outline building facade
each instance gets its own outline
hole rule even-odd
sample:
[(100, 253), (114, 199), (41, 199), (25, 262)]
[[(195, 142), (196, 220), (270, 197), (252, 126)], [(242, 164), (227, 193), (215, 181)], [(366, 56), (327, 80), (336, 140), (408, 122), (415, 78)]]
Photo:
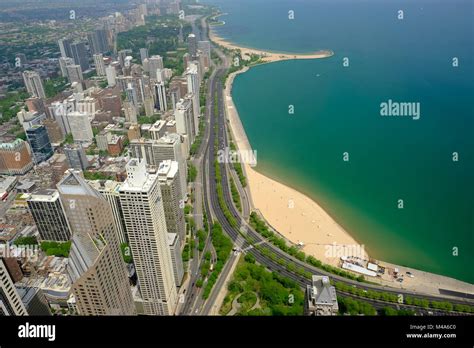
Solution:
[(130, 246), (135, 265), (140, 293), (143, 301), (144, 313), (148, 315), (174, 315), (177, 303), (177, 293), (167, 233), (165, 216), (161, 191), (157, 175), (147, 173), (145, 162), (137, 159), (131, 159), (127, 165), (127, 179), (120, 188), (120, 199)]
[(71, 234), (60, 198), (58, 190), (48, 189), (35, 191), (27, 200), (28, 208), (36, 224), (41, 240), (52, 241), (60, 241), (64, 242), (71, 239)]
[(120, 251), (119, 243), (115, 229), (112, 212), (109, 205), (99, 192), (94, 189), (76, 172), (71, 171), (58, 183), (58, 188), (68, 221), (73, 235), (67, 270), (72, 283), (72, 292), (76, 299), (77, 310), (80, 315), (134, 315), (136, 311), (129, 283), (127, 270)]
[(17, 139), (12, 142), (8, 143), (0, 143), (0, 174), (15, 175), (23, 175), (33, 168), (33, 164), (30, 147), (29, 147), (28, 143), (20, 139)]

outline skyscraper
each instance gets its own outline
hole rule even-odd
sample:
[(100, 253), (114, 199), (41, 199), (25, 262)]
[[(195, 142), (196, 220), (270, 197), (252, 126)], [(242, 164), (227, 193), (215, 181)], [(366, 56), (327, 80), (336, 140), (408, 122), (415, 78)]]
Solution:
[(70, 39), (61, 39), (57, 41), (60, 49), (61, 55), (61, 57), (66, 58), (66, 57), (73, 58), (71, 47), (71, 43), (72, 43)]
[(71, 44), (70, 48), (71, 48), (72, 57), (74, 60), (76, 65), (80, 65), (83, 72), (89, 69), (89, 60), (88, 55), (85, 44), (82, 42), (77, 42), (72, 44)]
[(84, 148), (80, 145), (76, 144), (72, 144), (64, 146), (64, 151), (70, 168), (84, 171), (89, 165)]
[(197, 55), (197, 40), (196, 36), (192, 33), (188, 35), (188, 51), (191, 57), (191, 61), (192, 60), (196, 59)]
[(62, 76), (64, 77), (68, 77), (68, 75), (67, 66), (72, 65), (74, 65), (74, 61), (72, 58), (66, 57), (60, 57), (59, 59), (59, 63)]
[(34, 71), (24, 71), (23, 74), (23, 78), (25, 85), (26, 88), (29, 94), (34, 97), (41, 98), (45, 99), (46, 97), (42, 81), (38, 73)]
[(123, 49), (125, 50), (120, 50), (118, 53), (118, 57), (120, 65), (123, 69), (125, 66), (125, 58), (130, 55), (132, 54), (132, 50), (128, 49)]
[(144, 313), (148, 315), (173, 315), (176, 309), (177, 295), (170, 250), (168, 240), (162, 196), (157, 175), (147, 173), (144, 160), (131, 159), (127, 165), (127, 179), (120, 188), (120, 198), (128, 237), (137, 274), (139, 288), (143, 303)]
[(28, 198), (27, 202), (29, 210), (33, 217), (40, 236), (41, 240), (54, 241), (68, 241), (71, 237), (71, 233), (69, 229), (62, 204), (57, 190), (49, 189), (41, 189), (36, 191)]
[(184, 270), (182, 258), (181, 247), (181, 242), (179, 236), (175, 233), (168, 233), (168, 242), (171, 254), (172, 263), (173, 267), (173, 270), (176, 286), (180, 286), (182, 282), (184, 274)]
[(82, 315), (132, 315), (136, 313), (129, 283), (126, 267), (122, 257), (110, 207), (106, 200), (95, 190), (76, 172), (70, 171), (58, 184), (58, 188), (68, 221), (73, 234), (67, 270), (72, 283), (72, 291), (76, 299), (77, 311)]
[(149, 58), (149, 53), (147, 48), (140, 48), (140, 55), (142, 64), (143, 66), (144, 60)]
[(128, 239), (126, 235), (126, 231), (120, 199), (119, 191), (120, 187), (120, 183), (115, 181), (109, 180), (96, 180), (87, 182), (95, 189), (100, 192), (102, 196), (106, 199), (110, 206), (113, 214), (114, 223), (116, 230), (117, 234), (117, 238), (120, 243), (127, 243)]
[(105, 69), (107, 78), (108, 86), (111, 87), (115, 86), (116, 82), (116, 68), (110, 65)]
[(106, 74), (105, 65), (102, 54), (94, 54), (93, 56), (97, 74), (99, 76), (105, 76)]
[(194, 112), (193, 111), (193, 96), (188, 94), (184, 99), (182, 99), (176, 104), (176, 108), (174, 113), (175, 117), (177, 133), (184, 137), (183, 148), (185, 156), (186, 157), (188, 156), (191, 146), (194, 141), (195, 137)]
[(80, 142), (90, 142), (93, 140), (94, 136), (90, 120), (89, 119), (92, 115), (87, 112), (75, 111), (67, 113), (67, 120), (74, 140)]
[(157, 70), (160, 69), (160, 70), (164, 68), (163, 59), (162, 57), (158, 55), (154, 55), (148, 59), (148, 63), (149, 73), (150, 78), (157, 80)]
[(139, 105), (137, 91), (131, 83), (129, 83), (127, 87), (126, 92), (127, 101), (130, 102), (138, 111)]
[(93, 32), (87, 34), (87, 37), (89, 44), (90, 49), (93, 54), (98, 54), (107, 52), (109, 48), (108, 47), (107, 35), (105, 30), (101, 29), (98, 29)]
[(168, 233), (174, 233), (178, 234), (181, 241), (185, 240), (184, 200), (182, 200), (183, 196), (180, 179), (178, 171), (178, 162), (169, 160), (167, 160), (160, 163), (158, 170), (158, 175), (163, 201), (167, 229)]
[(168, 160), (177, 161), (179, 170), (178, 171), (180, 179), (180, 185), (182, 192), (181, 199), (186, 200), (187, 174), (187, 165), (185, 156), (183, 153), (181, 145), (181, 137), (175, 133), (171, 133), (164, 136), (157, 141), (153, 142), (152, 149), (152, 154), (155, 165), (159, 165), (159, 163), (163, 161)]
[(66, 68), (68, 78), (71, 83), (78, 82), (76, 83), (81, 83), (83, 80), (83, 75), (82, 70), (80, 65), (74, 64), (72, 65), (67, 65)]
[(26, 134), (27, 138), (33, 153), (35, 164), (38, 164), (50, 158), (54, 153), (52, 148), (46, 128), (42, 125), (36, 125), (26, 130)]
[(154, 86), (155, 93), (156, 97), (155, 98), (156, 102), (155, 106), (158, 110), (163, 112), (168, 110), (167, 109), (166, 88), (164, 82), (157, 82)]
[(199, 119), (198, 119), (200, 112), (200, 79), (198, 71), (198, 65), (194, 63), (190, 63), (190, 64), (186, 71), (187, 81), (188, 93), (192, 95), (193, 107), (194, 127), (194, 131), (197, 136), (199, 129)]
[(23, 316), (28, 314), (24, 305), (19, 295), (9, 274), (3, 258), (0, 258), (0, 316)]

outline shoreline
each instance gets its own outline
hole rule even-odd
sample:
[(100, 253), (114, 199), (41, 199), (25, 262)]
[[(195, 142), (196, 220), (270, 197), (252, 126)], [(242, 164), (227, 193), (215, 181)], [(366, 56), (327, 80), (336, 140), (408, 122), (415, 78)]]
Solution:
[[(303, 243), (302, 250), (308, 255), (312, 255), (324, 263), (341, 268), (340, 255), (336, 252), (328, 255), (328, 250), (335, 251), (337, 246), (359, 247), (358, 252), (364, 259), (373, 261), (388, 270), (383, 277), (364, 276), (366, 279), (392, 288), (401, 288), (418, 292), (440, 295), (439, 288), (464, 293), (474, 294), (474, 285), (450, 277), (427, 272), (378, 260), (371, 259), (363, 247), (341, 226), (315, 201), (303, 193), (260, 173), (248, 164), (243, 165), (248, 184), (247, 190), (249, 197), (251, 210), (257, 210), (267, 223), (281, 235), (294, 244)], [(226, 82), (224, 99), (225, 108), (230, 126), (230, 130), (235, 144), (240, 151), (252, 152), (252, 149), (231, 94), (234, 80), (237, 75), (247, 72), (250, 68), (247, 67), (231, 74)], [(331, 54), (298, 55), (271, 53), (263, 63), (294, 59), (316, 59), (329, 57), (335, 54), (330, 50)], [(210, 40), (215, 43), (224, 47), (258, 54), (265, 51), (241, 47), (227, 42), (213, 33), (213, 29), (209, 27)], [(393, 278), (390, 272), (397, 268), (404, 281), (400, 283)], [(411, 272), (415, 277), (408, 277), (405, 272)], [(450, 298), (448, 295), (441, 295)]]
[(267, 50), (262, 50), (258, 49), (239, 46), (228, 41), (216, 34), (213, 26), (208, 26), (209, 30), (209, 38), (213, 43), (221, 46), (230, 50), (240, 50), (243, 60), (250, 60), (251, 55), (257, 55), (261, 56), (262, 63), (269, 63), (278, 61), (298, 59), (317, 59), (326, 58), (330, 57), (334, 55), (333, 51), (328, 49), (324, 50), (320, 50), (312, 53), (299, 53), (295, 54), (286, 52), (275, 52)]

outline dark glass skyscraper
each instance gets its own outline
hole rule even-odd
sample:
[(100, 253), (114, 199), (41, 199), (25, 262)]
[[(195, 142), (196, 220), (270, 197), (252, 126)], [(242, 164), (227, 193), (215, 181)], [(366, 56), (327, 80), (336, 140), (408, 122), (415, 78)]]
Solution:
[(27, 130), (26, 133), (28, 142), (32, 150), (34, 157), (34, 161), (36, 165), (48, 159), (53, 155), (53, 151), (48, 134), (46, 128), (42, 125), (35, 125)]
[(89, 59), (87, 50), (85, 44), (82, 42), (78, 42), (71, 45), (71, 51), (76, 65), (80, 65), (83, 72), (89, 69)]

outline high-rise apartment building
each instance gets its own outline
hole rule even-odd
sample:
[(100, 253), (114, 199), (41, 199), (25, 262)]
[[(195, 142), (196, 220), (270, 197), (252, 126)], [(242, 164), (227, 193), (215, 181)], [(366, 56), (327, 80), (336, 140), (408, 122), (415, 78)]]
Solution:
[(120, 199), (130, 246), (135, 265), (140, 293), (143, 301), (144, 313), (148, 315), (174, 315), (177, 303), (177, 294), (170, 249), (168, 243), (167, 229), (162, 197), (159, 182), (157, 175), (147, 173), (145, 162), (137, 159), (131, 159), (127, 165), (127, 179), (120, 187)]
[(48, 159), (52, 156), (54, 152), (52, 148), (46, 128), (42, 125), (36, 125), (26, 130), (26, 134), (28, 142), (32, 150), (35, 163), (38, 164)]
[(23, 316), (28, 315), (27, 311), (21, 299), (9, 274), (3, 258), (0, 258), (0, 316)]
[(85, 42), (77, 42), (70, 45), (71, 50), (72, 54), (72, 58), (74, 59), (76, 65), (80, 65), (83, 72), (89, 69), (89, 59), (86, 47), (84, 43)]
[(199, 125), (200, 103), (200, 79), (198, 71), (198, 65), (192, 62), (187, 69), (185, 74), (187, 78), (187, 82), (188, 92), (192, 96), (193, 106), (194, 128), (195, 134), (197, 135), (199, 131)]
[(180, 181), (180, 186), (182, 190), (182, 199), (185, 200), (187, 191), (186, 189), (187, 185), (187, 167), (186, 158), (182, 150), (181, 142), (181, 138), (178, 134), (174, 133), (169, 133), (161, 138), (157, 141), (153, 143), (152, 150), (154, 161), (157, 165), (161, 162), (167, 160), (177, 161), (179, 170), (178, 170)]
[(60, 49), (61, 55), (61, 57), (66, 58), (66, 57), (73, 58), (71, 47), (72, 41), (69, 39), (61, 39), (57, 41)]
[(149, 74), (150, 78), (157, 80), (158, 79), (157, 75), (157, 71), (158, 69), (162, 70), (164, 68), (163, 59), (162, 57), (158, 55), (151, 56), (153, 57), (148, 58), (148, 64)]
[(106, 74), (104, 59), (102, 54), (94, 54), (93, 57), (96, 70), (98, 76), (105, 76)]
[(61, 72), (61, 76), (69, 78), (68, 73), (67, 66), (72, 65), (74, 65), (74, 61), (72, 58), (68, 57), (60, 57), (59, 59), (59, 63)]
[(87, 112), (75, 111), (67, 114), (67, 120), (74, 140), (80, 142), (91, 142), (94, 137), (90, 119), (91, 115)]
[(57, 185), (69, 225), (73, 234), (67, 270), (72, 283), (71, 290), (75, 297), (78, 313), (82, 315), (134, 315), (136, 312), (128, 278), (126, 267), (122, 257), (110, 206), (100, 193), (94, 189), (76, 172), (70, 171)]
[(111, 87), (115, 86), (116, 82), (116, 68), (110, 65), (105, 69), (108, 85), (110, 87)]
[(67, 77), (71, 83), (78, 82), (76, 83), (81, 83), (84, 79), (82, 71), (81, 66), (76, 64), (72, 64), (66, 66)]
[(45, 99), (46, 97), (42, 81), (39, 74), (37, 72), (33, 71), (24, 71), (22, 75), (23, 75), (23, 78), (25, 86), (29, 94), (34, 97), (41, 98)]
[(155, 95), (156, 104), (155, 105), (156, 109), (163, 112), (168, 110), (167, 109), (166, 88), (164, 82), (159, 82), (154, 85)]
[(127, 243), (128, 241), (126, 234), (125, 224), (122, 210), (120, 200), (119, 190), (121, 184), (118, 182), (110, 180), (96, 180), (87, 182), (100, 193), (106, 199), (110, 206), (112, 211), (115, 226), (117, 234), (117, 238), (121, 244), (123, 243)]
[(167, 229), (168, 233), (177, 233), (181, 241), (184, 241), (186, 232), (185, 227), (184, 210), (183, 191), (180, 180), (178, 166), (178, 162), (169, 160), (161, 162), (158, 168), (158, 175), (163, 201)]
[(168, 233), (168, 242), (171, 254), (171, 256), (175, 281), (177, 287), (181, 286), (184, 274), (184, 270), (182, 258), (180, 237), (175, 233)]
[(197, 39), (195, 35), (191, 33), (191, 34), (188, 35), (188, 51), (190, 55), (192, 60), (194, 60), (197, 56)]
[(109, 50), (106, 31), (102, 29), (98, 29), (93, 32), (87, 34), (87, 37), (89, 44), (90, 49), (93, 54), (98, 54), (107, 52)]
[(27, 200), (28, 208), (34, 220), (39, 233), (41, 240), (54, 241), (68, 241), (71, 237), (71, 233), (67, 222), (62, 204), (57, 190), (49, 189), (41, 189), (34, 192)]
[(64, 147), (64, 155), (65, 153), (70, 168), (78, 170), (84, 171), (89, 165), (84, 148), (79, 144), (69, 144)]
[(178, 162), (178, 170), (180, 181), (180, 186), (182, 189), (182, 199), (186, 199), (187, 175), (187, 168), (186, 159), (182, 147), (181, 140), (181, 136), (175, 133), (170, 133), (157, 140), (141, 139), (132, 140), (129, 145), (129, 150), (132, 157), (144, 160), (149, 165), (159, 166), (162, 161), (169, 160)]
[(176, 104), (176, 108), (174, 113), (175, 117), (177, 133), (183, 136), (184, 139), (183, 144), (183, 151), (186, 157), (188, 156), (191, 146), (195, 139), (195, 123), (193, 107), (193, 102), (192, 95), (188, 95), (183, 99), (182, 99)]

